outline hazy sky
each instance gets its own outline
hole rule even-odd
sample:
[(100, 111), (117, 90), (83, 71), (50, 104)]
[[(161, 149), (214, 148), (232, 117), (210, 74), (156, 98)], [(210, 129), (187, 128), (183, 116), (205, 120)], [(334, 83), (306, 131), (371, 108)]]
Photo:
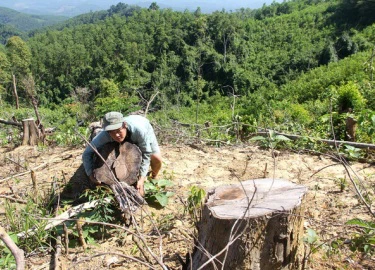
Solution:
[[(170, 8), (182, 11), (186, 9), (190, 10), (194, 10), (199, 6), (203, 12), (212, 12), (212, 11), (225, 9), (226, 11), (235, 10), (243, 7), (255, 9), (260, 7), (264, 4), (269, 5), (274, 0), (236, 0), (232, 1), (228, 0), (158, 0), (154, 1), (136, 0), (126, 0), (122, 1), (118, 0), (0, 0), (0, 6), (11, 8), (23, 12), (37, 14), (50, 14), (72, 16), (92, 11), (103, 10), (109, 9), (111, 5), (115, 5), (120, 2), (131, 5), (137, 5), (143, 7), (149, 7), (152, 2), (156, 2), (161, 8)], [(276, 1), (280, 2), (281, 0)]]

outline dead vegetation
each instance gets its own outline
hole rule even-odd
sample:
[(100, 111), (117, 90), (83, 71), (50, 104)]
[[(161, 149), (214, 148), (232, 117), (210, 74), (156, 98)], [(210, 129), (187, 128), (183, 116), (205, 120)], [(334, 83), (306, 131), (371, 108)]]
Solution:
[[(151, 204), (145, 207), (145, 211), (134, 216), (137, 226), (124, 227), (121, 216), (110, 222), (99, 222), (104, 232), (88, 243), (86, 249), (72, 241), (67, 250), (64, 244), (64, 238), (72, 240), (74, 231), (69, 230), (69, 237), (62, 235), (61, 253), (58, 259), (60, 269), (101, 269), (105, 267), (121, 269), (181, 269), (186, 261), (186, 255), (193, 250), (195, 230), (191, 217), (186, 213), (186, 201), (191, 186), (197, 186), (206, 190), (225, 184), (236, 183), (240, 180), (263, 178), (282, 178), (308, 187), (307, 207), (303, 215), (305, 219), (304, 227), (306, 234), (309, 228), (316, 232), (318, 240), (311, 243), (307, 242), (305, 269), (333, 269), (348, 268), (369, 269), (372, 262), (371, 258), (349, 251), (349, 240), (355, 228), (344, 225), (351, 218), (361, 218), (371, 220), (371, 215), (359, 197), (349, 178), (347, 169), (340, 163), (325, 155), (312, 155), (282, 151), (275, 155), (272, 151), (264, 150), (249, 145), (229, 146), (219, 148), (193, 144), (192, 146), (182, 145), (162, 145), (161, 149), (164, 156), (163, 173), (162, 178), (170, 179), (174, 184), (170, 189), (175, 194), (164, 209)], [(24, 147), (13, 149), (2, 149), (0, 176), (0, 214), (0, 225), (9, 231), (10, 223), (6, 218), (7, 204), (13, 204), (17, 210), (23, 206), (22, 202), (17, 200), (28, 200), (37, 191), (41, 199), (50, 194), (53, 182), (60, 190), (66, 185), (81, 165), (81, 156), (83, 149), (75, 149)], [(55, 243), (50, 240), (46, 242), (49, 248), (26, 251), (26, 268), (31, 269), (49, 269), (55, 252)], [(356, 179), (360, 179), (362, 191), (366, 190), (368, 199), (373, 196), (372, 188), (375, 182), (375, 169), (372, 164), (352, 162), (348, 166)], [(98, 225), (87, 221), (84, 226), (88, 227)], [(332, 245), (333, 241), (338, 243), (338, 247)]]

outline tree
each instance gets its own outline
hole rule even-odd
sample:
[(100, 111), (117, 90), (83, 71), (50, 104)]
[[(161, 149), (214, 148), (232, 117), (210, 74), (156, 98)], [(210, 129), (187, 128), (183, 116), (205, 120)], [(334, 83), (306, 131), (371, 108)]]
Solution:
[(0, 105), (2, 104), (2, 100), (3, 100), (2, 96), (4, 95), (6, 88), (7, 85), (11, 82), (10, 69), (10, 64), (5, 53), (1, 51), (0, 52)]
[(9, 39), (6, 45), (7, 52), (7, 56), (11, 66), (11, 74), (13, 78), (13, 87), (17, 109), (19, 108), (19, 104), (18, 95), (16, 84), (16, 80), (22, 80), (26, 76), (30, 74), (31, 52), (29, 48), (25, 42), (18, 36), (14, 36)]
[(149, 10), (159, 10), (159, 7), (156, 2), (152, 2), (150, 6), (149, 5)]
[(9, 38), (7, 44), (6, 43), (7, 55), (8, 59), (11, 65), (11, 67), (12, 73), (18, 77), (21, 77), (26, 75), (30, 73), (31, 53), (31, 52), (27, 44), (21, 38), (17, 36), (12, 36), (14, 37)]

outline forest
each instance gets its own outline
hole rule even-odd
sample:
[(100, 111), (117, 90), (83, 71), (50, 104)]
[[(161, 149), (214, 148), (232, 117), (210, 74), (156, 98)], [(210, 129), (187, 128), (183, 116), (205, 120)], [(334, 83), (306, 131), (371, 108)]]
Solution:
[[(0, 29), (4, 42), (0, 47), (0, 120), (17, 122), (34, 117), (37, 108), (43, 126), (53, 128), (54, 132), (46, 141), (53, 146), (82, 146), (82, 136), (89, 137), (88, 124), (99, 121), (107, 111), (119, 111), (126, 114), (142, 111), (158, 129), (161, 140), (171, 142), (198, 142), (217, 147), (251, 142), (269, 148), (331, 153), (337, 151), (350, 160), (374, 162), (374, 147), (360, 149), (344, 143), (339, 145), (326, 144), (320, 140), (339, 141), (375, 145), (375, 91), (374, 87), (375, 29), (375, 2), (355, 0), (291, 0), (280, 3), (274, 2), (259, 9), (241, 9), (229, 12), (224, 10), (205, 15), (198, 7), (194, 12), (187, 11), (181, 12), (160, 8), (154, 1), (148, 9), (120, 3), (105, 11), (87, 13), (52, 25), (27, 31), (0, 25)], [(19, 146), (21, 130), (7, 127), (0, 130), (0, 142), (2, 146)], [(366, 252), (374, 248), (372, 241), (369, 247), (361, 248)], [(268, 138), (255, 136), (268, 131)], [(354, 124), (348, 132), (348, 119)], [(288, 140), (287, 135), (296, 136), (296, 140)]]
[[(341, 1), (288, 1), (283, 3), (275, 3), (257, 10), (244, 9), (229, 13), (223, 11), (210, 14), (202, 14), (199, 8), (194, 12), (177, 12), (170, 10), (160, 10), (156, 3), (148, 9), (137, 9), (121, 3), (107, 11), (78, 16), (58, 30), (48, 29), (34, 31), (26, 41), (17, 36), (10, 37), (1, 51), (1, 101), (3, 108), (3, 118), (11, 117), (15, 101), (11, 90), (13, 86), (12, 74), (16, 77), (21, 107), (17, 114), (27, 114), (28, 96), (24, 80), (33, 80), (32, 89), (40, 107), (51, 112), (45, 115), (47, 124), (54, 126), (52, 112), (59, 108), (59, 114), (87, 121), (100, 118), (109, 108), (126, 113), (142, 108), (142, 104), (153, 95), (158, 94), (150, 108), (150, 116), (166, 124), (171, 119), (183, 122), (199, 124), (209, 121), (216, 125), (236, 119), (242, 123), (259, 128), (269, 128), (317, 137), (345, 140), (342, 121), (349, 112), (358, 120), (357, 141), (374, 143), (374, 122), (375, 95), (372, 87), (373, 73), (374, 28), (371, 2)], [(334, 117), (335, 135), (331, 131), (327, 117), (330, 113)], [(358, 16), (353, 16), (353, 9), (357, 11)]]
[[(217, 126), (235, 120), (245, 125), (243, 129), (245, 133), (261, 128), (266, 128), (320, 138), (346, 140), (344, 122), (349, 111), (357, 121), (356, 140), (367, 143), (374, 143), (374, 119), (375, 97), (373, 87), (374, 28), (371, 2), (341, 1), (289, 1), (269, 5), (257, 10), (243, 9), (229, 13), (223, 11), (210, 14), (202, 14), (199, 8), (194, 12), (177, 12), (170, 10), (160, 10), (156, 3), (148, 9), (139, 9), (120, 3), (106, 12), (85, 14), (63, 23), (64, 27), (54, 27), (33, 31), (26, 40), (16, 36), (10, 37), (0, 51), (1, 65), (1, 88), (2, 118), (10, 118), (14, 113), (17, 119), (27, 117), (30, 102), (28, 91), (32, 91), (41, 109), (45, 110), (45, 124), (55, 126), (60, 114), (75, 121), (91, 121), (99, 118), (109, 109), (126, 113), (146, 107), (144, 103), (157, 93), (149, 109), (151, 118), (166, 125), (171, 119), (192, 124), (202, 124), (208, 121)], [(21, 109), (14, 112), (15, 100), (11, 90), (13, 86), (12, 74), (16, 77)], [(332, 135), (327, 115), (332, 115), (335, 131)], [(32, 89), (27, 89), (24, 80), (33, 82)]]

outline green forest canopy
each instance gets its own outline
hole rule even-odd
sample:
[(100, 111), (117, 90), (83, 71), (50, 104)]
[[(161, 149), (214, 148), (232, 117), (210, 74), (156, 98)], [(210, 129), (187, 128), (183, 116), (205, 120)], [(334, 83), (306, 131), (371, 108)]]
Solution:
[[(70, 115), (78, 114), (87, 119), (100, 117), (107, 110), (120, 110), (124, 112), (135, 109), (154, 94), (159, 93), (152, 105), (153, 117), (201, 123), (208, 121), (220, 123), (236, 119), (252, 125), (302, 133), (309, 130), (330, 138), (331, 131), (325, 117), (330, 112), (334, 113), (337, 135), (344, 140), (345, 134), (341, 126), (343, 113), (354, 112), (359, 121), (359, 139), (368, 142), (374, 142), (375, 106), (373, 83), (373, 63), (375, 38), (374, 5), (368, 2), (346, 0), (340, 1), (318, 1), (295, 0), (281, 3), (274, 3), (257, 10), (243, 9), (229, 13), (224, 11), (203, 15), (198, 8), (195, 12), (178, 12), (167, 9), (142, 9), (120, 4), (105, 12), (82, 15), (57, 28), (48, 28), (34, 32), (30, 38), (7, 43), (6, 49), (0, 50), (0, 59), (4, 59), (0, 70), (2, 102), (10, 106), (13, 102), (11, 73), (15, 75), (20, 83), (26, 74), (32, 74), (40, 106), (47, 108), (65, 108)], [(13, 54), (30, 53), (28, 67)], [(26, 102), (28, 97), (19, 82), (20, 99)], [(235, 108), (230, 108), (235, 96), (237, 100)]]

